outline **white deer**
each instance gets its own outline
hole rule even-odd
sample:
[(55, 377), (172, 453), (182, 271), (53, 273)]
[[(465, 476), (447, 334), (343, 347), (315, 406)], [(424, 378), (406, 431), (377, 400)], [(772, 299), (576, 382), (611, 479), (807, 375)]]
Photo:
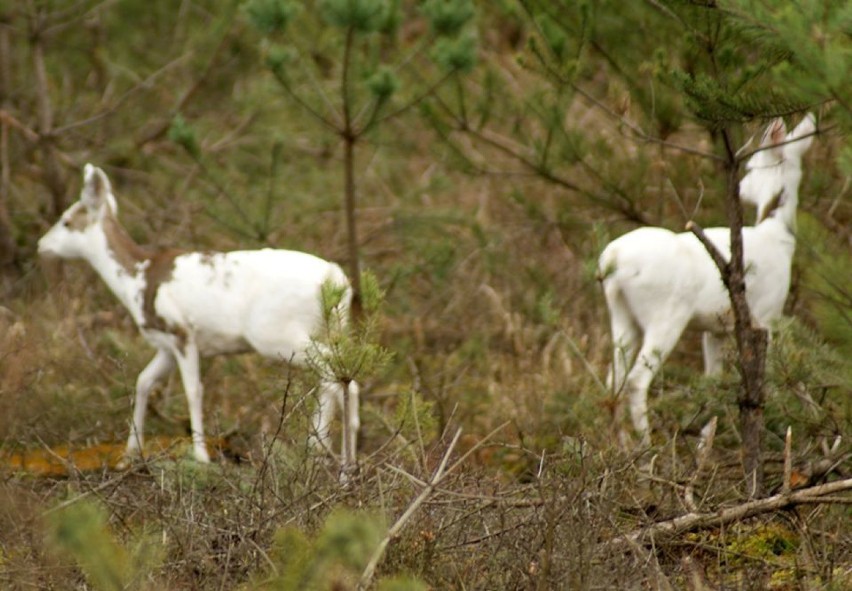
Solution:
[[(147, 401), (152, 388), (178, 367), (188, 403), (194, 456), (199, 462), (210, 462), (205, 442), (202, 414), (203, 387), (200, 378), (200, 357), (254, 351), (270, 358), (305, 365), (323, 328), (321, 288), (327, 282), (345, 292), (335, 311), (345, 323), (351, 299), (351, 287), (340, 266), (302, 252), (269, 249), (221, 253), (215, 252), (148, 251), (135, 243), (117, 220), (117, 204), (104, 171), (87, 163), (80, 198), (41, 239), (37, 247), (41, 255), (87, 260), (127, 309), (146, 340), (158, 351), (137, 378), (134, 409), (126, 453), (129, 458), (141, 452)], [(326, 379), (319, 384), (318, 406), (313, 419), (313, 444), (328, 447), (329, 429), (336, 404), (345, 408), (342, 462), (344, 471), (354, 462), (359, 424), (358, 385), (353, 381), (346, 384)]]
[[(610, 388), (627, 394), (633, 427), (647, 444), (650, 440), (646, 395), (653, 378), (686, 329), (702, 331), (705, 374), (712, 375), (721, 372), (723, 337), (733, 329), (733, 317), (728, 293), (722, 281), (721, 274), (704, 247), (692, 233), (674, 233), (663, 228), (645, 227), (630, 232), (611, 242), (600, 255), (598, 269), (609, 311), (614, 352), (609, 378)], [(788, 136), (782, 119), (772, 121), (764, 134), (760, 149), (750, 159), (740, 186), (740, 197), (758, 206), (757, 224), (743, 229), (746, 299), (756, 326), (767, 329), (781, 314), (789, 289), (795, 241), (795, 222), (802, 157), (811, 144), (815, 126), (814, 116), (809, 113)], [(726, 259), (730, 259), (730, 229), (722, 227), (705, 230), (706, 235)]]

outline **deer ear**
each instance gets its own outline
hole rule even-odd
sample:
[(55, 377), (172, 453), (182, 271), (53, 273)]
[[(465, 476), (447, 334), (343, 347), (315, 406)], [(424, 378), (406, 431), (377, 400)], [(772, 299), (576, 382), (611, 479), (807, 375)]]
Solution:
[(99, 168), (90, 164), (86, 164), (84, 171), (84, 181), (83, 190), (81, 194), (81, 202), (91, 211), (99, 210), (104, 204), (111, 202), (111, 188), (109, 180), (104, 172)]
[(764, 133), (760, 146), (765, 148), (771, 146), (784, 142), (786, 137), (786, 126), (782, 118), (775, 118), (769, 125)]
[(784, 146), (785, 154), (789, 157), (801, 158), (803, 154), (807, 151), (812, 143), (816, 130), (815, 116), (809, 112), (790, 134), (786, 138), (786, 140), (792, 142)]

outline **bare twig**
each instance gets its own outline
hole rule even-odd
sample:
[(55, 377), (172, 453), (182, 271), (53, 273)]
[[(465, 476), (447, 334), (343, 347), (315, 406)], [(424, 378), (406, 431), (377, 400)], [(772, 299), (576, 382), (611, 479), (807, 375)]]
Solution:
[(734, 154), (738, 162), (744, 162), (748, 160), (754, 155), (759, 152), (771, 149), (776, 149), (799, 141), (803, 139), (823, 134), (830, 128), (821, 129), (817, 127), (813, 132), (782, 141), (766, 145), (762, 145), (750, 151), (746, 151), (746, 149), (751, 141), (751, 139)]
[(584, 367), (587, 371), (600, 391), (605, 394), (609, 393), (609, 388), (602, 382), (594, 368), (586, 357), (579, 348), (575, 341), (564, 331), (560, 330), (557, 334), (561, 334), (572, 350), (582, 362)]
[[(91, 116), (57, 127), (50, 132), (57, 137), (75, 129), (89, 125), (114, 114), (132, 97), (138, 93), (151, 88), (153, 82), (161, 76), (184, 62), (192, 56), (191, 51), (174, 59), (161, 67), (127, 90), (112, 102), (112, 104), (107, 106), (97, 113)], [(170, 124), (171, 120), (167, 123)]]
[(695, 222), (690, 220), (685, 227), (686, 231), (692, 232), (705, 248), (722, 274), (722, 278), (726, 285), (728, 285), (729, 279), (729, 275), (728, 268), (729, 264), (715, 245), (709, 239), (700, 225)]
[[(286, 383), (282, 397), (281, 407), (275, 431), (269, 441), (264, 453), (263, 461), (252, 486), (252, 498), (257, 492), (261, 482), (269, 469), (270, 458), (272, 454), (274, 445), (283, 430), (283, 426), (287, 418), (287, 404), (291, 390), (292, 384), (292, 363), (287, 363), (288, 371)], [(292, 355), (290, 360), (292, 362)]]
[[(62, 510), (90, 496), (119, 483), (131, 476), (149, 469), (147, 463), (140, 463), (127, 470), (122, 472), (114, 478), (106, 480), (98, 485), (47, 509), (41, 513), (42, 517), (57, 511)], [(63, 463), (66, 460), (62, 459)]]
[(32, 142), (37, 142), (41, 135), (14, 117), (9, 111), (4, 109), (0, 111), (0, 120), (4, 124), (9, 126), (19, 131), (28, 140)]

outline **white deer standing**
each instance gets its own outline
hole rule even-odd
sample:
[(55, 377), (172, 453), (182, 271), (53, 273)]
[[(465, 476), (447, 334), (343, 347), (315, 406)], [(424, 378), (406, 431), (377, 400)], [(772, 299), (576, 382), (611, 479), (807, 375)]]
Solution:
[[(705, 248), (692, 233), (674, 233), (663, 228), (645, 227), (630, 232), (611, 242), (600, 255), (598, 269), (609, 311), (614, 352), (609, 378), (610, 387), (627, 394), (633, 427), (647, 444), (650, 440), (646, 395), (653, 378), (686, 329), (702, 331), (705, 374), (712, 375), (721, 372), (723, 337), (734, 328), (729, 296), (718, 269)], [(746, 271), (746, 299), (756, 326), (767, 329), (781, 314), (789, 289), (795, 241), (795, 221), (801, 175), (801, 159), (811, 144), (815, 126), (814, 116), (809, 113), (789, 135), (781, 118), (771, 122), (764, 135), (760, 148), (746, 164), (747, 173), (740, 183), (740, 197), (758, 206), (757, 225), (743, 228), (744, 267)], [(726, 259), (730, 259), (730, 229), (722, 227), (705, 230), (706, 235)]]
[[(269, 249), (221, 253), (213, 252), (148, 251), (135, 243), (117, 220), (117, 205), (108, 178), (102, 170), (87, 163), (80, 198), (38, 242), (40, 255), (87, 260), (127, 309), (146, 340), (158, 351), (138, 376), (133, 416), (126, 452), (129, 457), (141, 452), (148, 395), (156, 384), (166, 379), (177, 365), (188, 402), (194, 457), (201, 462), (210, 462), (205, 442), (202, 414), (203, 388), (200, 377), (200, 357), (254, 351), (270, 358), (304, 365), (324, 325), (320, 288), (327, 282), (345, 291), (336, 311), (345, 324), (352, 295), (348, 280), (338, 265), (302, 252)], [(341, 456), (344, 471), (354, 462), (359, 419), (357, 383), (325, 380), (319, 384), (318, 406), (313, 419), (313, 444), (327, 447), (335, 405), (344, 406), (346, 426)], [(348, 404), (343, 403), (348, 392)]]

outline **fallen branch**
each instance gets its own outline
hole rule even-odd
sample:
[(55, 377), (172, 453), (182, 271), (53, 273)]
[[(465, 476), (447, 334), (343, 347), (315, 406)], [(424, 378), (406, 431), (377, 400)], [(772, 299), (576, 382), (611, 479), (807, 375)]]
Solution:
[(711, 513), (700, 513), (692, 512), (673, 519), (655, 523), (608, 541), (606, 545), (617, 546), (639, 543), (652, 543), (662, 537), (671, 537), (690, 531), (720, 526), (761, 514), (785, 509), (796, 505), (815, 503), (837, 503), (840, 499), (844, 503), (849, 501), (843, 497), (835, 497), (831, 495), (852, 490), (852, 478), (845, 479), (819, 485), (789, 493), (783, 493), (745, 503)]

